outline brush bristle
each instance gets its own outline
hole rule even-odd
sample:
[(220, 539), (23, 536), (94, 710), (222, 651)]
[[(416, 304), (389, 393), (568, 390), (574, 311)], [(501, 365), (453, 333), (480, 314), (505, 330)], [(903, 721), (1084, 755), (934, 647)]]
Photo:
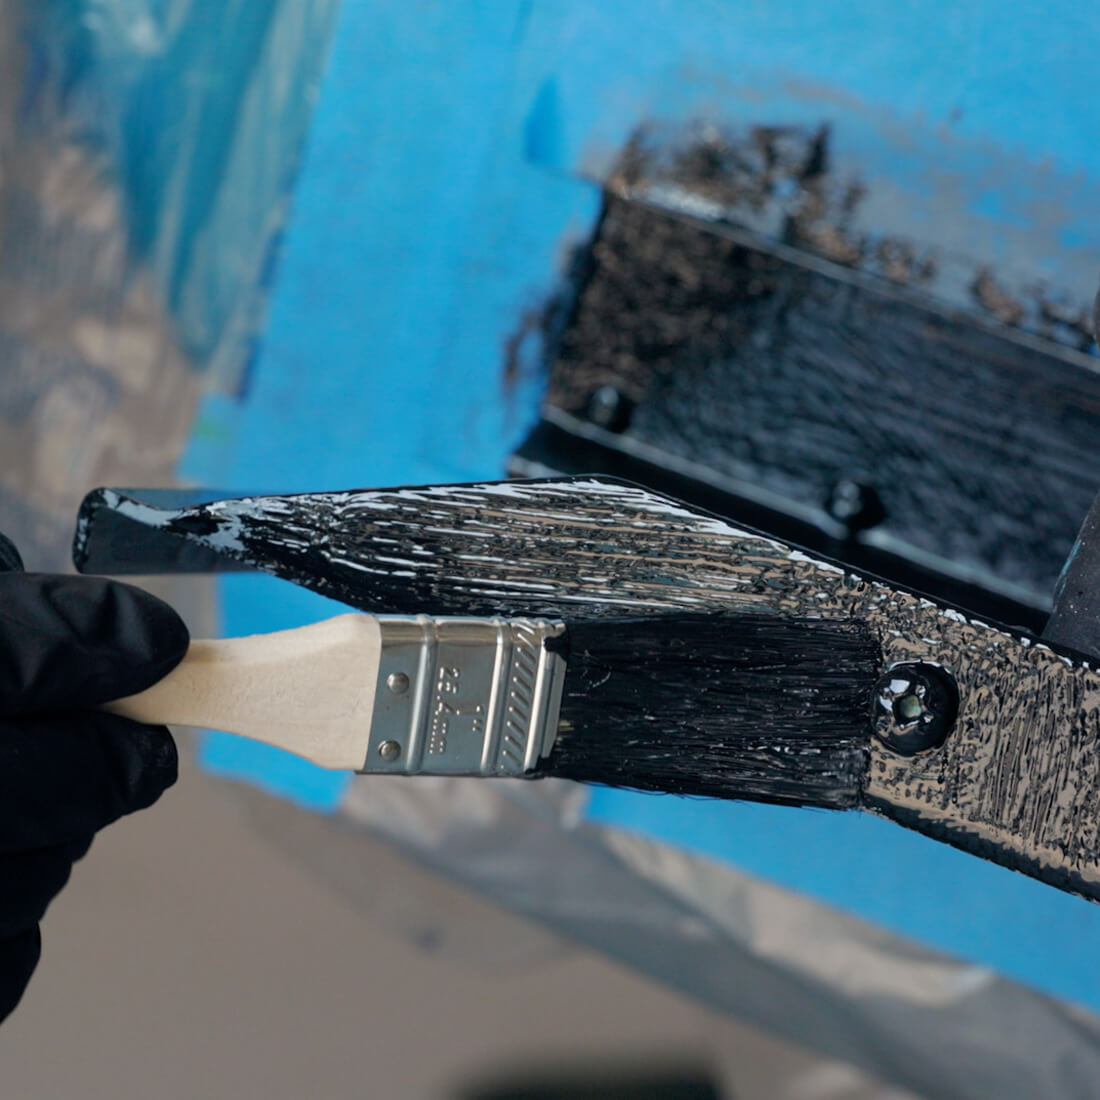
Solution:
[(683, 794), (831, 808), (859, 806), (868, 757), (871, 698), (881, 662), (881, 648), (869, 629), (860, 623), (786, 618), (765, 614), (698, 614), (627, 620), (596, 620), (571, 624), (564, 635), (547, 644), (567, 657), (567, 672), (557, 738), (539, 773), (613, 786)]

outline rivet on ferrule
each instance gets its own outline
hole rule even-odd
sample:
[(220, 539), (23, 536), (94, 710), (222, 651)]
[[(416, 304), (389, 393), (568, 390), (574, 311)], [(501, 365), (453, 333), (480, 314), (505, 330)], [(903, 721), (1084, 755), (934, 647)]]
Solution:
[(551, 747), (557, 731), (565, 669), (564, 658), (545, 649), (545, 641), (565, 630), (563, 623), (529, 619), (378, 616), (382, 641), (370, 742), (362, 771), (382, 774), (491, 775), (521, 776), (532, 772)]

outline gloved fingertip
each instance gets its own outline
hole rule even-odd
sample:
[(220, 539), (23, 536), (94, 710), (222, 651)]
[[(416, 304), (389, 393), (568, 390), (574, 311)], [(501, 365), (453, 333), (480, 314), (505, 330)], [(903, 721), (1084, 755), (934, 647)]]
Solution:
[(156, 802), (165, 791), (176, 783), (178, 776), (178, 750), (173, 737), (166, 727), (147, 727), (148, 755), (143, 777), (136, 786), (134, 792), (135, 809), (144, 809)]
[(24, 719), (20, 724), (8, 727), (8, 735), (0, 739), (0, 803), (6, 819), (0, 838), (0, 852), (46, 848), (78, 842), (123, 817), (150, 806), (177, 780), (178, 756), (172, 736), (165, 727), (143, 725), (103, 710), (85, 710)]
[(172, 607), (146, 590), (106, 578), (45, 574), (0, 574), (0, 712), (19, 714), (94, 706), (143, 691), (159, 681), (181, 661), (190, 645), (186, 624)]
[(121, 730), (121, 737), (113, 735), (113, 755), (117, 767), (116, 774), (126, 814), (149, 808), (178, 779), (178, 752), (174, 739), (166, 727), (142, 726), (121, 719), (129, 728)]
[(179, 614), (167, 603), (146, 590), (120, 582), (110, 582), (118, 604), (117, 612), (119, 625), (116, 629), (121, 640), (134, 648), (138, 657), (146, 667), (163, 675), (176, 666), (186, 653), (190, 642), (189, 631)]

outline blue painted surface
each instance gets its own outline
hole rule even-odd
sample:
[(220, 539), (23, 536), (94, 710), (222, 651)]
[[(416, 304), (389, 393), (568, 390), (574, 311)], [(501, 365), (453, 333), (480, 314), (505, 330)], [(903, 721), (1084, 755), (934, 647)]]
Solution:
[[(313, 127), (270, 310), (270, 322), (245, 403), (234, 413), (220, 396), (207, 401), (181, 470), (191, 480), (285, 491), (500, 478), (508, 452), (529, 427), (536, 407), (536, 390), (521, 381), (505, 401), (502, 380), (502, 347), (524, 309), (536, 304), (554, 280), (564, 240), (587, 232), (597, 212), (596, 192), (586, 184), (550, 178), (523, 157), (523, 123), (532, 97), (526, 86), (517, 92), (514, 46), (526, 5), (519, 2), (474, 9), (439, 4), (408, 11), (350, 1), (346, 6)], [(242, 777), (319, 809), (336, 809), (347, 779), (225, 734), (209, 735), (202, 762), (218, 774)], [(266, 577), (231, 577), (221, 583), (225, 633), (242, 634), (299, 625), (333, 613), (328, 601)], [(556, 141), (551, 111), (549, 123), (527, 129), (543, 149)]]
[[(724, 5), (710, 0), (510, 0), (463, 4), (345, 0), (284, 247), (268, 327), (246, 402), (212, 401), (202, 415), (183, 471), (200, 480), (280, 491), (448, 481), (500, 476), (506, 455), (532, 419), (538, 394), (529, 382), (507, 399), (501, 387), (502, 343), (550, 285), (569, 241), (588, 233), (596, 213), (596, 193), (577, 173), (599, 171), (640, 120), (714, 114), (723, 120), (834, 123), (836, 163), (859, 169), (882, 206), (869, 215), (903, 220), (910, 234), (1088, 292), (1100, 250), (1100, 103), (1094, 93), (1100, 12), (1066, 0), (1044, 10), (986, 0), (971, 3), (765, 0)], [(1046, 989), (1100, 1008), (1100, 909), (870, 818), (598, 791), (591, 814), (741, 866)], [(216, 734), (205, 744), (205, 764), (321, 809), (337, 808), (347, 780)], [(320, 618), (334, 610), (319, 598), (266, 578), (233, 577), (222, 584), (226, 633), (276, 629)]]

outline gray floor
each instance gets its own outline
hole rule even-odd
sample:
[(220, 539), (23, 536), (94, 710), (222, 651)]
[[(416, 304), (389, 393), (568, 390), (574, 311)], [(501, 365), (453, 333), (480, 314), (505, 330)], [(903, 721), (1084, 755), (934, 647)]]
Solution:
[[(492, 976), (428, 954), (363, 915), (255, 832), (234, 792), (187, 766), (178, 786), (154, 809), (103, 833), (44, 923), (44, 961), (21, 1008), (0, 1031), (3, 1097), (22, 1100), (228, 1097), (453, 1098), (472, 1081), (527, 1064), (711, 1062), (733, 1097), (849, 1100), (890, 1096), (844, 1066), (829, 1064), (722, 1018), (588, 953), (575, 952), (524, 969)], [(395, 857), (379, 852), (380, 889), (401, 868)]]

